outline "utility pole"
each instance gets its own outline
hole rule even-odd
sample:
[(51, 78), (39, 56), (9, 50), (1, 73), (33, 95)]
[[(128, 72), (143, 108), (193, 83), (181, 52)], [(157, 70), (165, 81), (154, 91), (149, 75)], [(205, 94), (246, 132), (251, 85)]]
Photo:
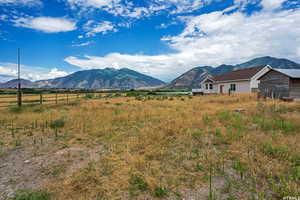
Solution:
[(21, 107), (22, 105), (22, 100), (21, 85), (20, 70), (20, 48), (18, 48), (18, 106)]

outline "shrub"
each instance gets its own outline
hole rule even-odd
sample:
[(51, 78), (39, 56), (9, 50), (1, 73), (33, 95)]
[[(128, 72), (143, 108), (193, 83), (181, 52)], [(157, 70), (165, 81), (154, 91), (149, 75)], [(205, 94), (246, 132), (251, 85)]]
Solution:
[(65, 123), (64, 119), (57, 119), (59, 120), (55, 120), (50, 123), (50, 128), (55, 129), (59, 128), (63, 128), (65, 124)]
[(90, 99), (94, 98), (94, 94), (85, 94), (85, 99)]

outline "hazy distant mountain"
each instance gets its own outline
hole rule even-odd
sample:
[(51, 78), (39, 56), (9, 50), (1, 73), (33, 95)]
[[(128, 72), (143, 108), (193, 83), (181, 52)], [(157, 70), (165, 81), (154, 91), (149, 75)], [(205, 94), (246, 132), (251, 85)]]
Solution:
[(93, 89), (130, 89), (144, 87), (149, 87), (160, 86), (164, 84), (164, 82), (160, 80), (154, 78), (137, 72), (126, 68), (120, 69), (119, 70), (111, 68), (104, 69), (97, 69), (81, 71), (76, 72), (67, 76), (54, 79), (41, 81), (37, 81), (36, 83), (38, 87), (47, 88), (70, 88)]
[[(18, 86), (18, 79), (15, 79), (11, 80), (5, 83), (0, 83), (0, 88), (17, 88)], [(35, 88), (36, 86), (37, 85), (33, 82), (28, 80), (22, 79), (21, 80), (21, 87), (24, 88)]]
[(175, 89), (187, 89), (198, 88), (199, 80), (203, 79), (203, 72), (206, 71), (210, 73), (208, 74), (215, 75), (219, 75), (223, 74), (239, 69), (244, 69), (252, 67), (265, 65), (269, 65), (274, 68), (295, 69), (300, 69), (300, 64), (294, 62), (287, 59), (280, 59), (272, 57), (267, 56), (265, 57), (256, 58), (244, 63), (236, 65), (224, 65), (224, 64), (214, 68), (210, 66), (201, 67), (197, 67), (192, 69), (175, 79), (169, 84), (164, 88)]

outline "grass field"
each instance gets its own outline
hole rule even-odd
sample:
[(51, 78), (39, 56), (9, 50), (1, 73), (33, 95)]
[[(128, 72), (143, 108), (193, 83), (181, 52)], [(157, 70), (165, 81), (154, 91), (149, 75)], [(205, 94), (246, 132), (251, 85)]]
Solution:
[(239, 96), (202, 96), (198, 97), (178, 96), (156, 96), (104, 98), (75, 102), (69, 105), (47, 105), (25, 106), (22, 110), (14, 108), (1, 109), (0, 116), (0, 183), (0, 198), (45, 200), (50, 199), (165, 199), (225, 199), (229, 200), (240, 199), (280, 199), (287, 196), (300, 196), (300, 102), (257, 101), (254, 95), (241, 95)]

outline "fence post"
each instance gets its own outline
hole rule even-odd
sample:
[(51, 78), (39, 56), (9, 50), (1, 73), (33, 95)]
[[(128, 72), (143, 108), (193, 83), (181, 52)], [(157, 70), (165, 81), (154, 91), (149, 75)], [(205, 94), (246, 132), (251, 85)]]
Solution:
[(56, 91), (56, 104), (58, 104), (58, 95)]
[(41, 92), (40, 97), (40, 104), (44, 103), (43, 102), (43, 97)]

